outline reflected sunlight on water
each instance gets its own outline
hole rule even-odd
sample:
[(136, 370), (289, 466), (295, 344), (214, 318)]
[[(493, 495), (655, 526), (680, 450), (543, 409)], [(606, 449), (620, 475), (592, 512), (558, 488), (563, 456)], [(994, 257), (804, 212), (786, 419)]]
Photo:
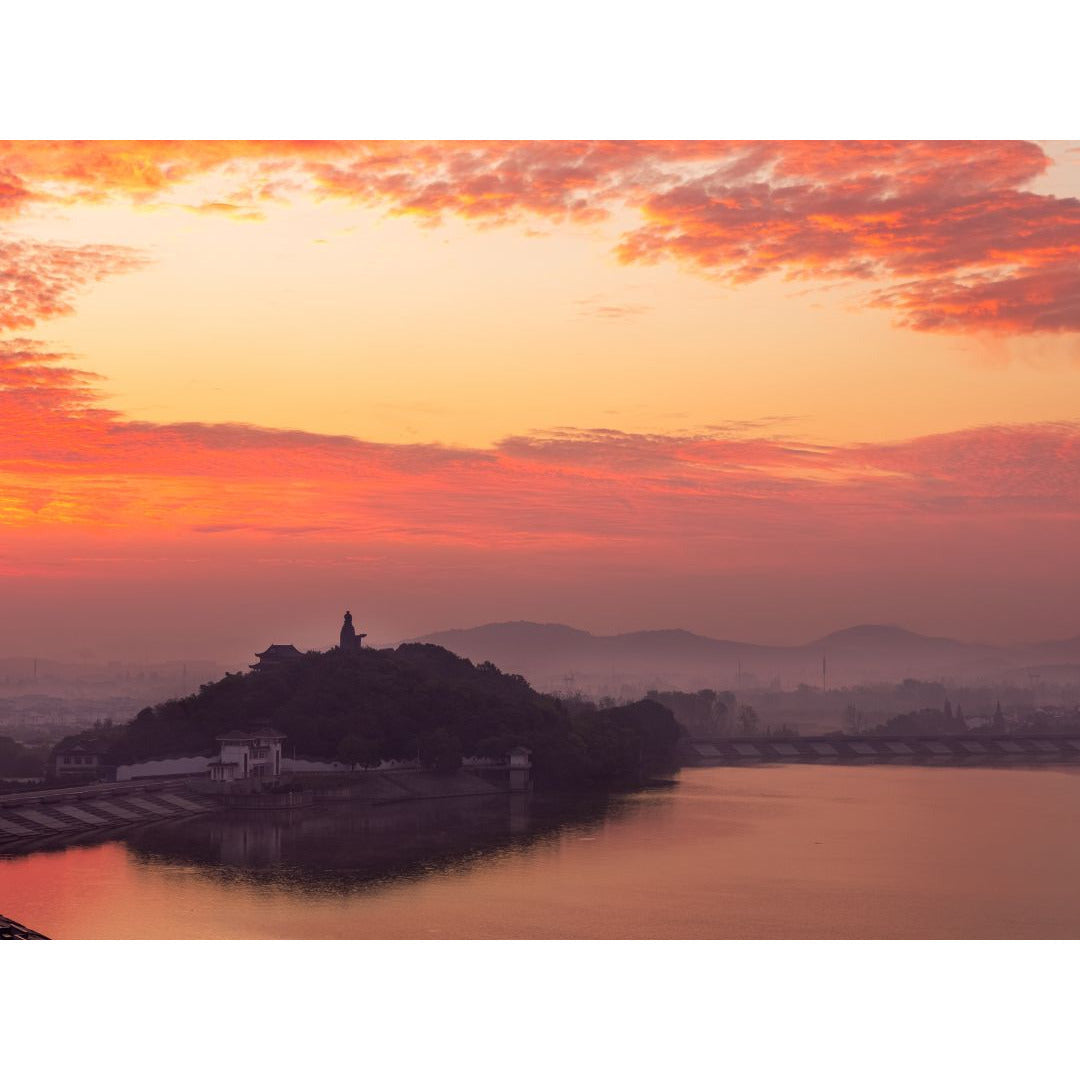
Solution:
[(991, 768), (776, 766), (683, 770), (676, 785), (608, 799), (552, 800), (505, 797), (427, 801), (369, 810), (346, 804), (275, 814), (222, 814), (151, 824), (108, 842), (0, 860), (0, 911), (54, 938), (429, 938), (1076, 937), (1080, 928), (1080, 850), (1080, 769), (1067, 766)]

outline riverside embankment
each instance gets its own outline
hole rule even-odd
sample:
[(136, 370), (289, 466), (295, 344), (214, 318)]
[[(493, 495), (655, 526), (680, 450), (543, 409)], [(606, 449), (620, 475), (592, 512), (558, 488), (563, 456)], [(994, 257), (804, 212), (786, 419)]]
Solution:
[(68, 788), (50, 788), (0, 795), (0, 855), (46, 849), (55, 851), (69, 844), (111, 836), (154, 821), (232, 810), (261, 810), (296, 809), (327, 802), (353, 802), (372, 806), (419, 799), (454, 798), (496, 795), (508, 791), (506, 774), (498, 770), (468, 771), (445, 775), (405, 769), (393, 772), (357, 772), (346, 774), (309, 774), (289, 784), (289, 790), (277, 791), (272, 787), (238, 793), (195, 777), (99, 783)]

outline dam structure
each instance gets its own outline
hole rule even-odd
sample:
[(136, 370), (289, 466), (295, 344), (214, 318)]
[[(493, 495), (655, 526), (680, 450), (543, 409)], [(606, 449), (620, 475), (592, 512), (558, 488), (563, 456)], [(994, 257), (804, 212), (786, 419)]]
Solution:
[(0, 854), (42, 847), (63, 846), (122, 828), (158, 820), (204, 813), (216, 808), (212, 800), (190, 793), (186, 781), (157, 779), (139, 782), (99, 783), (76, 787), (44, 788), (22, 793), (0, 795)]
[[(150, 761), (151, 775), (75, 786), (39, 788), (24, 792), (0, 794), (0, 856), (93, 841), (158, 821), (211, 813), (252, 810), (275, 811), (346, 802), (356, 803), (359, 809), (406, 801), (513, 795), (531, 789), (529, 751), (517, 747), (505, 758), (464, 758), (460, 769), (447, 775), (424, 770), (419, 761), (384, 762), (382, 767), (352, 769), (340, 763), (284, 759), (284, 765), (306, 764), (313, 767), (295, 772), (288, 768), (272, 778), (253, 777), (222, 782), (209, 779), (204, 771), (159, 775), (160, 769), (190, 770), (194, 758)], [(211, 770), (221, 762), (211, 761)]]

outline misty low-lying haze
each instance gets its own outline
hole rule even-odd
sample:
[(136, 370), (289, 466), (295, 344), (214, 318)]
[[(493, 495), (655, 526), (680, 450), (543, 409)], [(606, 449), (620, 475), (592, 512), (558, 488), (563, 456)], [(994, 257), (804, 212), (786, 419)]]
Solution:
[[(717, 639), (680, 629), (650, 630), (603, 636), (566, 625), (516, 621), (428, 633), (407, 640), (437, 644), (478, 664), (489, 660), (503, 670), (524, 675), (535, 688), (545, 692), (630, 698), (654, 689), (794, 690), (801, 685), (830, 690), (914, 679), (953, 685), (1035, 687), (1080, 685), (1080, 638), (1002, 646), (920, 635), (895, 626), (869, 625), (850, 627), (798, 645), (782, 646)], [(0, 658), (0, 686), (10, 697), (54, 699), (86, 698), (96, 716), (114, 715), (164, 698), (186, 694), (228, 670), (245, 670), (269, 640), (255, 639), (248, 656), (228, 660), (196, 659), (144, 662), (132, 659), (103, 662), (88, 655), (79, 660), (24, 656)], [(330, 642), (293, 639), (286, 641), (303, 649), (326, 649)], [(372, 647), (393, 647), (398, 643), (372, 641)]]
[(1080, 683), (1080, 638), (1011, 647), (994, 646), (923, 636), (892, 626), (857, 626), (796, 646), (772, 646), (714, 639), (680, 630), (658, 630), (599, 637), (564, 625), (517, 622), (434, 633), (421, 638), (478, 661), (489, 659), (501, 668), (522, 673), (540, 689), (626, 695), (654, 688), (690, 690), (706, 687), (745, 689), (771, 687), (791, 689), (800, 684), (831, 688), (918, 679), (971, 685), (1001, 683), (1029, 685), (1033, 678), (1055, 683)]

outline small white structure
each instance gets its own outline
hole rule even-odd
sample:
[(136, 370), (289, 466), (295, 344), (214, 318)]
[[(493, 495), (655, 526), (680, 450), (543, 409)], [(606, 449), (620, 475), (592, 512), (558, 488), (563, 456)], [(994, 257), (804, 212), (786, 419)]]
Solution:
[(281, 775), (282, 748), (285, 736), (272, 728), (263, 728), (253, 732), (231, 731), (217, 737), (220, 749), (219, 758), (209, 761), (209, 776), (212, 781), (225, 782), (250, 778), (275, 778)]
[(531, 751), (527, 748), (518, 746), (509, 750), (508, 759), (510, 791), (527, 791), (529, 787), (531, 764)]

